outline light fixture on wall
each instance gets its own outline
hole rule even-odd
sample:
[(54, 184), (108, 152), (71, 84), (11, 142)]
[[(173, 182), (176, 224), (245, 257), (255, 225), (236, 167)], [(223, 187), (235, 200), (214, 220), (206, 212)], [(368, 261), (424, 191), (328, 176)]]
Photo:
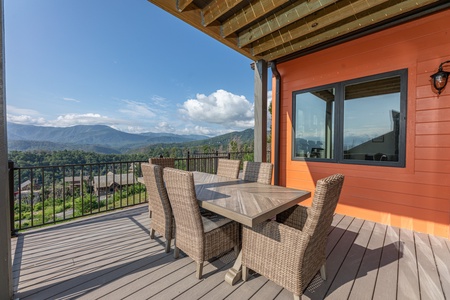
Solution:
[(443, 62), (440, 64), (437, 72), (430, 76), (432, 78), (432, 82), (434, 87), (438, 92), (438, 96), (441, 92), (445, 87), (447, 83), (450, 72), (444, 71), (443, 70), (443, 65), (447, 63), (450, 63), (450, 60)]

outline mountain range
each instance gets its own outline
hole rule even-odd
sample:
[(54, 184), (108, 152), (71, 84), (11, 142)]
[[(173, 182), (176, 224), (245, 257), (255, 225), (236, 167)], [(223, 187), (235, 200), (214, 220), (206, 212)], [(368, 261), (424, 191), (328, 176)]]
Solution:
[(253, 139), (253, 129), (246, 130), (241, 133), (237, 132), (211, 138), (207, 136), (194, 134), (186, 135), (180, 135), (169, 133), (154, 133), (150, 132), (135, 134), (123, 132), (104, 125), (80, 125), (69, 127), (50, 127), (7, 123), (8, 147), (8, 151), (53, 150), (80, 150), (111, 154), (119, 154), (157, 144), (182, 144), (187, 147), (196, 145), (225, 143), (233, 138), (236, 134), (245, 140), (249, 139)]

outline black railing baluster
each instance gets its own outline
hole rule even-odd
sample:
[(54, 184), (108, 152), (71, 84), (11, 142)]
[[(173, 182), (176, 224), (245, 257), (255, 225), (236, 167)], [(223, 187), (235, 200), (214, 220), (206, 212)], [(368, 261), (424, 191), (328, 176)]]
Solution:
[[(141, 163), (147, 161), (138, 161), (113, 162), (34, 167), (17, 167), (11, 161), (10, 172), (10, 179), (11, 224), (12, 230), (20, 230), (62, 221), (101, 212), (139, 204), (146, 202), (148, 195), (147, 191), (138, 178), (142, 176)], [(192, 171), (200, 171), (213, 173), (217, 172), (218, 158), (244, 159), (249, 152), (245, 153), (236, 152), (220, 153), (216, 151), (201, 153), (193, 153), (187, 150), (187, 157), (175, 158), (175, 166), (180, 169)], [(37, 207), (38, 200), (42, 202), (42, 209)], [(27, 186), (23, 185), (22, 180), (30, 184)], [(42, 213), (42, 222), (37, 221)], [(43, 185), (36, 189), (38, 183)], [(72, 196), (71, 202), (67, 197)], [(108, 189), (113, 186), (112, 192)], [(45, 194), (50, 188), (52, 191)], [(45, 212), (50, 215), (46, 218)], [(67, 171), (71, 169), (72, 175)], [(87, 169), (88, 175), (84, 174)], [(71, 208), (72, 213), (68, 214)], [(84, 185), (86, 179), (86, 189)]]

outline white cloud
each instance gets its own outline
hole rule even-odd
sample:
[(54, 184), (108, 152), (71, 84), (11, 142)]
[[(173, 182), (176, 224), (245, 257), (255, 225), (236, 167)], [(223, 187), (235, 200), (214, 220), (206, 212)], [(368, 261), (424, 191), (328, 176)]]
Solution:
[(37, 111), (36, 110), (19, 108), (11, 105), (7, 105), (7, 113), (19, 115), (38, 115), (41, 114)]
[(34, 118), (34, 117), (27, 115), (17, 115), (7, 114), (7, 118), (8, 122), (9, 122), (27, 125), (37, 125), (41, 126), (62, 127), (67, 127), (77, 125), (106, 125), (110, 126), (119, 125), (123, 125), (127, 124), (127, 121), (116, 119), (110, 118), (99, 114), (91, 113), (84, 114), (67, 114), (59, 116), (53, 120), (47, 120), (41, 117)]
[(30, 125), (34, 125), (45, 126), (47, 122), (42, 118), (33, 118), (32, 116), (26, 115), (17, 115), (7, 114), (7, 121), (10, 122), (19, 124)]
[(66, 101), (76, 102), (78, 103), (81, 101), (77, 100), (78, 99), (64, 97), (63, 100)]
[(179, 112), (186, 116), (195, 123), (202, 122), (213, 124), (219, 124), (227, 128), (241, 128), (239, 129), (249, 128), (254, 126), (254, 121), (253, 104), (248, 101), (244, 96), (239, 96), (223, 90), (217, 90), (217, 91), (208, 96), (201, 94), (197, 94), (195, 99), (190, 99), (184, 102)]
[(123, 100), (121, 101), (125, 104), (125, 108), (119, 109), (119, 112), (127, 115), (134, 118), (143, 117), (148, 118), (152, 118), (157, 116), (157, 112), (148, 106), (146, 103), (129, 100)]

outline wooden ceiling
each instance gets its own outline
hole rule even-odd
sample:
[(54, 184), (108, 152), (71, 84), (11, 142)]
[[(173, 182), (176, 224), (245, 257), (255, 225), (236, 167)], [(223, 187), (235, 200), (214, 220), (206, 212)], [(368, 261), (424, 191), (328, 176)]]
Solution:
[(234, 49), (252, 60), (281, 61), (308, 53), (391, 26), (399, 24), (436, 11), (449, 8), (449, 0), (147, 0), (226, 45)]

